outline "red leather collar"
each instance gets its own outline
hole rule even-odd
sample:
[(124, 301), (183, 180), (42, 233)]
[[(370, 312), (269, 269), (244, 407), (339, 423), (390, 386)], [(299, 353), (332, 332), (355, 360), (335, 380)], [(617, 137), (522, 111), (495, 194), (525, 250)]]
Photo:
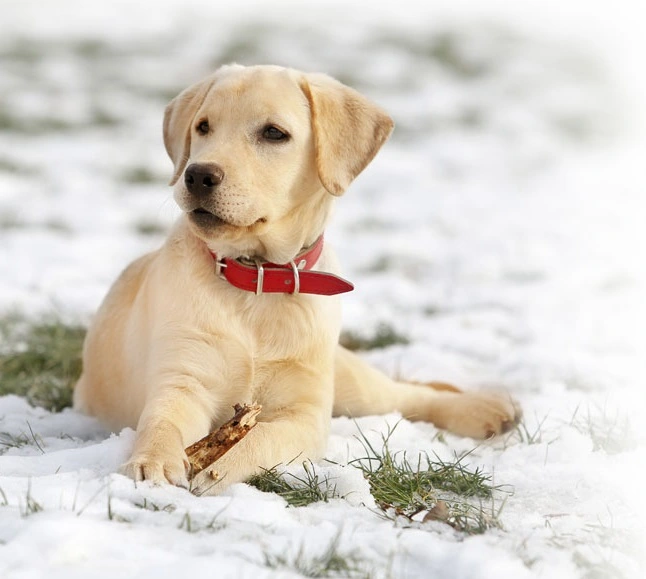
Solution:
[(258, 259), (250, 260), (242, 258), (235, 259), (225, 258), (219, 259), (215, 253), (210, 252), (216, 263), (216, 274), (225, 279), (232, 285), (242, 290), (254, 292), (258, 295), (265, 293), (285, 293), (294, 294), (303, 293), (323, 295), (334, 295), (354, 290), (353, 284), (342, 278), (333, 274), (310, 270), (317, 262), (323, 249), (324, 242), (322, 234), (313, 245), (300, 252), (293, 260), (286, 264), (275, 264)]

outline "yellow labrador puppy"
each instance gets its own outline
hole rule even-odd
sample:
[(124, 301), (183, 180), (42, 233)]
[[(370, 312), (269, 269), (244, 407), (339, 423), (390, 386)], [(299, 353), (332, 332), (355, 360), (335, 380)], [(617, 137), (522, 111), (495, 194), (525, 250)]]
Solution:
[(396, 383), (338, 345), (340, 314), (338, 294), (353, 287), (335, 274), (337, 262), (322, 236), (334, 201), (369, 163), (393, 130), (392, 118), (365, 97), (329, 77), (272, 66), (241, 67), (228, 65), (179, 94), (166, 108), (163, 140), (174, 167), (174, 197), (183, 213), (162, 248), (133, 262), (114, 284), (89, 329), (84, 348), (83, 373), (75, 389), (74, 407), (97, 417), (114, 429), (130, 426), (137, 430), (133, 453), (121, 471), (134, 479), (188, 486), (185, 448), (230, 418), (234, 403), (261, 403), (260, 423), (230, 452), (196, 477), (191, 487), (198, 493), (215, 493), (264, 469), (298, 457), (316, 459), (323, 455), (332, 414), (363, 415), (399, 411), (408, 419), (428, 421), (461, 435), (483, 438), (509, 430), (520, 414), (511, 399), (462, 392), (450, 386)]

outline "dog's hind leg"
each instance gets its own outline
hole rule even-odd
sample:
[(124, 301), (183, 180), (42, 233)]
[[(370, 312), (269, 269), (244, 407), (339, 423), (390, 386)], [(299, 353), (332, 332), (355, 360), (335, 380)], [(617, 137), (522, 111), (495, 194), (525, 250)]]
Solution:
[(396, 411), (401, 413), (404, 418), (415, 421), (426, 421), (460, 435), (476, 438), (485, 438), (508, 431), (517, 423), (520, 417), (520, 410), (511, 398), (492, 394), (464, 392), (449, 384), (442, 383), (418, 384), (395, 381), (371, 366), (358, 356), (338, 345), (335, 357), (335, 386), (334, 415), (362, 416), (380, 414)]

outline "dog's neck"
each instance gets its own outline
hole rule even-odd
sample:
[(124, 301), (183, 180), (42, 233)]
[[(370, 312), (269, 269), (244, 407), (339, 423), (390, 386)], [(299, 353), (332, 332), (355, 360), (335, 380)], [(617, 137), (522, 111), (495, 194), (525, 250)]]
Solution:
[[(324, 244), (324, 235), (322, 234), (316, 238), (314, 242), (304, 247), (298, 252), (294, 258), (284, 263), (274, 263), (262, 256), (258, 255), (242, 255), (235, 258), (235, 261), (248, 265), (254, 265), (259, 263), (271, 267), (291, 267), (291, 264), (296, 264), (299, 270), (305, 271), (310, 270), (315, 266), (319, 259), (323, 250)], [(215, 260), (224, 259), (209, 247), (209, 252)], [(233, 258), (223, 258), (229, 260)]]
[(324, 247), (324, 239), (322, 233), (315, 242), (300, 252), (292, 260), (282, 265), (257, 258), (253, 259), (239, 258), (235, 259), (219, 257), (215, 252), (209, 251), (215, 263), (215, 274), (236, 288), (259, 295), (265, 293), (334, 295), (351, 291), (354, 287), (350, 282), (333, 274), (312, 270), (318, 262)]
[(259, 261), (263, 263), (288, 264), (294, 261), (298, 262), (301, 256), (321, 241), (321, 249), (323, 245), (323, 232), (309, 237), (302, 242), (296, 242), (296, 247), (290, 252), (281, 251), (277, 252), (274, 247), (284, 245), (289, 245), (274, 239), (267, 239), (259, 238), (245, 247), (237, 243), (233, 244), (226, 241), (211, 242), (204, 240), (203, 242), (211, 255), (216, 255), (220, 258), (232, 259), (252, 262)]

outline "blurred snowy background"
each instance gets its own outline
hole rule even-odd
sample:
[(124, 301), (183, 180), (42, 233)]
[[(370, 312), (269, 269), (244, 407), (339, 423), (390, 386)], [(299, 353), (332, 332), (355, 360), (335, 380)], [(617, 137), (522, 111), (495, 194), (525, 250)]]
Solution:
[[(470, 387), (509, 389), (525, 406), (524, 434), (479, 446), (470, 457), (515, 490), (501, 514), (504, 529), (463, 540), (448, 529), (401, 529), (356, 506), (324, 506), (290, 510), (252, 489), (234, 488), (227, 496), (226, 531), (193, 536), (178, 528), (178, 513), (134, 514), (131, 484), (112, 473), (129, 449), (131, 432), (109, 439), (93, 422), (66, 411), (61, 416), (30, 408), (17, 398), (0, 398), (0, 431), (15, 435), (33, 428), (44, 444), (44, 456), (30, 445), (6, 450), (0, 463), (0, 573), (4, 577), (66, 577), (115, 576), (171, 575), (179, 569), (214, 569), (210, 555), (223, 562), (222, 576), (298, 576), (263, 566), (261, 543), (265, 552), (316, 551), (317, 542), (344, 527), (343, 549), (366, 555), (373, 577), (640, 577), (639, 553), (643, 550), (643, 422), (646, 369), (646, 147), (643, 13), (638, 2), (462, 1), (446, 3), (286, 2), (181, 0), (89, 2), (81, 0), (0, 0), (0, 313), (19, 311), (32, 317), (53, 312), (67, 320), (87, 322), (112, 281), (130, 259), (158, 246), (177, 213), (167, 183), (172, 169), (161, 140), (162, 110), (176, 93), (223, 63), (273, 63), (330, 74), (376, 100), (392, 114), (397, 127), (389, 143), (339, 203), (329, 237), (357, 289), (344, 299), (346, 331), (367, 339), (385, 329), (402, 343), (364, 353), (378, 366), (409, 378), (451, 380)], [(452, 453), (470, 450), (476, 443), (451, 437), (431, 443), (435, 428), (406, 424), (398, 441), (402, 450)], [(106, 480), (131, 522), (124, 526), (105, 517), (105, 501), (77, 516), (71, 497), (104, 493)], [(148, 489), (182, 509), (214, 514), (223, 508), (218, 499), (198, 501), (176, 489)], [(352, 442), (352, 424), (336, 420), (328, 456), (340, 461)], [(33, 491), (45, 512), (26, 518), (22, 506)], [(384, 418), (358, 421), (363, 430), (385, 431)], [(163, 558), (153, 544), (161, 537), (166, 544)], [(106, 540), (86, 541), (95, 532)]]

